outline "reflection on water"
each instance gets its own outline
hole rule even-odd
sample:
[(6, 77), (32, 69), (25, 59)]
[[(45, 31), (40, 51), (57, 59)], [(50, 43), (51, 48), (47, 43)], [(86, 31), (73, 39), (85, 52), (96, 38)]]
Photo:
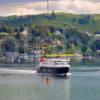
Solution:
[[(35, 73), (35, 74), (32, 73), (30, 74), (26, 72), (26, 74), (24, 73), (22, 74), (0, 74), (0, 100), (100, 100), (100, 67), (81, 66), (79, 67), (72, 67), (70, 71), (71, 71), (72, 75), (71, 77), (67, 78), (57, 77), (46, 75), (40, 75)], [(1, 73), (1, 70), (0, 72)]]
[[(59, 77), (57, 78), (50, 76), (31, 75), (10, 75), (8, 76), (0, 76), (0, 99), (3, 100), (67, 100), (65, 99), (70, 100), (70, 93), (69, 95), (70, 87), (70, 79), (60, 79)], [(48, 82), (47, 80), (48, 77)]]

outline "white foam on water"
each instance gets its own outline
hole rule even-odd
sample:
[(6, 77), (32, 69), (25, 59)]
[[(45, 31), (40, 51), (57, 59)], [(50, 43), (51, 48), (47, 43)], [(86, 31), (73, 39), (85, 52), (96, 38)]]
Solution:
[(69, 71), (67, 74), (68, 77), (72, 76), (72, 75)]
[(0, 68), (0, 74), (34, 74), (38, 72), (34, 70), (29, 70), (17, 69), (4, 68)]

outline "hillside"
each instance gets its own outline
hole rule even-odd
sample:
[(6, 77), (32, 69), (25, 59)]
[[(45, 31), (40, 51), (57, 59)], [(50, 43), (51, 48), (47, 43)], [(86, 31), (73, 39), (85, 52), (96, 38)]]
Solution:
[(46, 14), (26, 16), (19, 16), (21, 17), (16, 16), (2, 17), (0, 17), (0, 26), (3, 25), (10, 26), (8, 25), (15, 27), (15, 28), (21, 26), (21, 25), (26, 26), (32, 25), (30, 26), (39, 25), (49, 25), (54, 26), (58, 28), (66, 28), (68, 27), (77, 28), (77, 30), (81, 31), (79, 32), (84, 32), (95, 33), (96, 31), (100, 31), (100, 14), (96, 15), (77, 15), (73, 14), (61, 13), (55, 13), (57, 14), (53, 13), (55, 14), (46, 15)]
[[(43, 49), (47, 52), (45, 53), (60, 52), (64, 49), (64, 46), (66, 46), (66, 53), (71, 53), (80, 52), (84, 54), (85, 55), (91, 54), (92, 53), (94, 55), (96, 51), (96, 43), (94, 39), (94, 34), (96, 33), (100, 33), (100, 16), (99, 14), (95, 15), (79, 15), (63, 13), (56, 13), (52, 12), (52, 14), (44, 14), (36, 15), (18, 16), (0, 17), (0, 33), (7, 33), (9, 34), (5, 35), (0, 34), (0, 38), (2, 41), (6, 38), (10, 38), (5, 42), (7, 43), (3, 44), (0, 45), (6, 45), (7, 48), (4, 50), (5, 46), (4, 46), (0, 48), (2, 48), (4, 47), (2, 50), (4, 53), (4, 51), (6, 52), (7, 50), (11, 52), (12, 51), (17, 50), (14, 48), (14, 43), (9, 39), (13, 38), (14, 41), (17, 42), (18, 48), (19, 52), (24, 53), (27, 48), (27, 36), (25, 36), (22, 34), (21, 33), (27, 28), (28, 38), (29, 47), (28, 45), (29, 50), (28, 50), (29, 52), (34, 49), (37, 48), (41, 48)], [(55, 33), (57, 31), (61, 33), (58, 37)], [(97, 45), (100, 46), (100, 43)], [(12, 50), (11, 48), (12, 46)]]

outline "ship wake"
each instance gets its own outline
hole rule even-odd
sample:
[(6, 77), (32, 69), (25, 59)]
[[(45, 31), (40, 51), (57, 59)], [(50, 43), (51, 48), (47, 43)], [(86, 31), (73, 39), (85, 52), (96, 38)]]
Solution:
[(32, 69), (29, 70), (24, 69), (26, 70), (23, 69), (17, 69), (5, 68), (0, 68), (0, 74), (36, 74), (38, 72), (34, 70), (30, 70)]

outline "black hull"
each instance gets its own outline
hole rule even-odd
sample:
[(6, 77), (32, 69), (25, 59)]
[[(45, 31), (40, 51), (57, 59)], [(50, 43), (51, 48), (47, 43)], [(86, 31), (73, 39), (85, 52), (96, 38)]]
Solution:
[(36, 71), (39, 73), (46, 73), (55, 75), (59, 74), (57, 75), (64, 74), (64, 75), (69, 72), (69, 67), (58, 67), (60, 68), (56, 67), (41, 67)]

